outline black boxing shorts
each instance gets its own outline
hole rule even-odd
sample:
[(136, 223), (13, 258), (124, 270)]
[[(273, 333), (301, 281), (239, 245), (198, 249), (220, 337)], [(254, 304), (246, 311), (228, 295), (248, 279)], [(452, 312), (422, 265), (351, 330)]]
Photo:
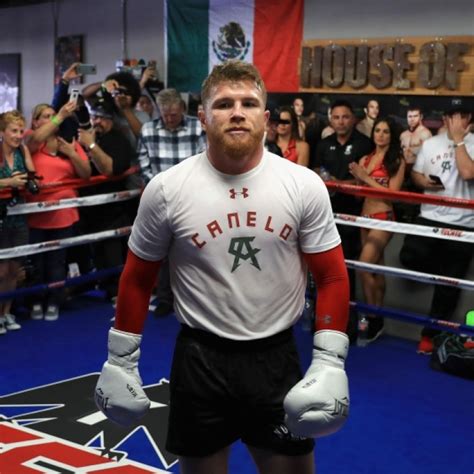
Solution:
[(239, 439), (250, 446), (271, 451), (278, 454), (292, 456), (309, 454), (314, 448), (314, 439), (292, 436), (284, 422), (283, 400), (288, 392), (301, 378), (301, 369), (294, 339), (291, 329), (263, 339), (247, 341), (237, 341), (221, 338), (208, 332), (183, 326), (176, 343), (170, 380), (170, 411), (166, 449), (179, 456), (202, 457), (216, 453)]

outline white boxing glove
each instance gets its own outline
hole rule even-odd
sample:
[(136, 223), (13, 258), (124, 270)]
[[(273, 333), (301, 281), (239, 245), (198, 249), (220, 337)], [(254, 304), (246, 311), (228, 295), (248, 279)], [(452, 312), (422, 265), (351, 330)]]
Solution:
[(346, 334), (332, 330), (322, 330), (315, 333), (313, 341), (313, 349), (312, 362), (303, 379), (292, 388), (284, 399), (284, 407), (286, 414), (285, 421), (289, 429), (294, 435), (315, 438), (331, 434), (339, 430), (347, 419), (349, 411), (349, 401), (348, 380), (344, 368), (344, 362), (348, 352), (349, 340)]
[(150, 401), (142, 388), (142, 381), (138, 371), (138, 364), (140, 352), (141, 335), (129, 333), (111, 328), (108, 337), (108, 359), (105, 363), (96, 385), (95, 394), (95, 402), (98, 408), (111, 420), (121, 425), (130, 426), (143, 417), (150, 407)]

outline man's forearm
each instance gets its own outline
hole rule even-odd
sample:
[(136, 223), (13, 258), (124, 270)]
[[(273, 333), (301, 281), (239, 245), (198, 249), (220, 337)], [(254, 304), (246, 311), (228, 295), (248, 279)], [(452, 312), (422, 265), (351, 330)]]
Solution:
[(455, 151), (455, 155), (456, 163), (460, 176), (465, 180), (469, 180), (474, 178), (474, 162), (468, 152), (465, 144), (456, 146)]
[(81, 93), (85, 100), (89, 100), (90, 98), (94, 96), (101, 87), (101, 82), (97, 82), (97, 83), (90, 84), (83, 88)]
[(423, 189), (425, 188), (425, 178), (423, 174), (412, 170), (410, 175), (413, 182), (418, 188)]
[(122, 109), (122, 113), (125, 118), (127, 121), (133, 133), (136, 137), (139, 137), (141, 130), (142, 126), (142, 122), (137, 118), (132, 108), (126, 108)]
[(92, 149), (90, 147), (90, 156), (94, 164), (100, 173), (106, 176), (113, 176), (113, 160), (99, 145), (95, 144)]

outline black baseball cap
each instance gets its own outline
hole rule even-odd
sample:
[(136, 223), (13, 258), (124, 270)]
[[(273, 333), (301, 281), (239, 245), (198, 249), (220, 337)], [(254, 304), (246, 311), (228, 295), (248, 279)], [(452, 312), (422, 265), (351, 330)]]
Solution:
[(101, 104), (97, 104), (91, 108), (90, 115), (93, 116), (107, 118), (109, 119), (113, 119), (113, 112), (110, 107), (108, 107), (103, 103), (99, 103)]
[(452, 115), (456, 113), (471, 113), (471, 109), (469, 106), (465, 97), (454, 97), (450, 98), (449, 103), (446, 110), (445, 111), (445, 115)]

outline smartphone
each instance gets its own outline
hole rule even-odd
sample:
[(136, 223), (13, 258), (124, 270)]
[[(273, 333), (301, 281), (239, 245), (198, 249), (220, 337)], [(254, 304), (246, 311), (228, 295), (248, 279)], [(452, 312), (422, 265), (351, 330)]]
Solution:
[(444, 187), (444, 186), (440, 178), (438, 177), (440, 176), (432, 175), (430, 173), (429, 177), (430, 179), (436, 183), (436, 184), (441, 185)]
[(76, 73), (84, 75), (97, 74), (97, 66), (94, 64), (84, 64), (80, 63), (76, 68)]
[(156, 65), (156, 61), (154, 60), (149, 60), (148, 63), (147, 68), (152, 69), (153, 69), (153, 72), (152, 79), (156, 79), (157, 73)]
[(76, 88), (72, 89), (71, 90), (69, 100), (75, 102), (77, 105), (77, 102), (79, 95), (80, 92), (79, 89), (74, 89)]

